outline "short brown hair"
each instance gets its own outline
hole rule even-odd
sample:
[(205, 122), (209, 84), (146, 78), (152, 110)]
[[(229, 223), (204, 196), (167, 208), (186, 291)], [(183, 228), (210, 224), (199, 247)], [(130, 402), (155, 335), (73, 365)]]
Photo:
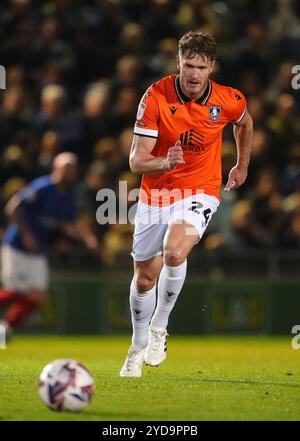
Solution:
[(193, 58), (196, 54), (201, 55), (208, 58), (212, 60), (216, 60), (216, 43), (215, 38), (207, 34), (203, 34), (200, 30), (194, 30), (196, 31), (191, 31), (183, 35), (179, 41), (179, 53), (189, 58)]

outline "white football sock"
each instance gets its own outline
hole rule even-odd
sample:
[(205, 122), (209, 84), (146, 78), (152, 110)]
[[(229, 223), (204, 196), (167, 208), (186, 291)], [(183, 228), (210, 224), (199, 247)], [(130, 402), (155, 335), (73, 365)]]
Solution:
[(156, 283), (152, 289), (143, 293), (138, 293), (135, 282), (133, 277), (131, 284), (130, 289), (130, 304), (131, 314), (133, 333), (132, 340), (132, 344), (135, 349), (139, 350), (143, 349), (147, 346), (148, 342), (148, 328), (150, 320), (155, 308), (156, 302)]
[(158, 287), (158, 301), (156, 309), (151, 321), (151, 326), (155, 329), (165, 329), (167, 328), (169, 316), (175, 304), (179, 294), (181, 290), (185, 280), (187, 269), (187, 259), (182, 264), (176, 267), (172, 267), (165, 264), (164, 265), (159, 278)]

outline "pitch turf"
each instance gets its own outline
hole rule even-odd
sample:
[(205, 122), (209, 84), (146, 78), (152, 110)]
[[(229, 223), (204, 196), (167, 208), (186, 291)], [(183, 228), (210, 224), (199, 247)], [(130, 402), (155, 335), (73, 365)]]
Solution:
[[(170, 337), (169, 342), (169, 355), (167, 361), (158, 368), (145, 367), (142, 379), (119, 378), (118, 374), (128, 348), (129, 338), (112, 337), (108, 338), (90, 337), (15, 337), (14, 341), (4, 350), (0, 350), (0, 420), (7, 420), (265, 420), (300, 420), (300, 350), (292, 350), (290, 339), (257, 337), (246, 338), (208, 337), (200, 338)], [(43, 366), (53, 359), (68, 357), (78, 359), (90, 369), (96, 378), (96, 392), (92, 403), (80, 414), (58, 413), (48, 410), (41, 401), (37, 393), (38, 376)]]

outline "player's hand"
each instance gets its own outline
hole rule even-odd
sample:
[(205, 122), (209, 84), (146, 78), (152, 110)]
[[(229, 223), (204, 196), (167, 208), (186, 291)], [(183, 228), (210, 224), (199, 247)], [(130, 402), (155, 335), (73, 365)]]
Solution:
[(85, 240), (84, 241), (86, 246), (92, 255), (97, 256), (95, 257), (101, 258), (101, 255), (102, 251), (101, 246), (97, 238), (94, 234), (89, 234), (85, 236)]
[(224, 190), (229, 192), (230, 191), (234, 189), (238, 188), (245, 182), (247, 175), (247, 167), (243, 166), (239, 166), (237, 165), (233, 167), (229, 173), (228, 180)]
[(85, 240), (85, 244), (88, 249), (95, 252), (96, 251), (97, 251), (99, 247), (99, 243), (98, 240), (94, 234), (90, 234), (86, 236), (84, 240)]
[(40, 246), (36, 238), (30, 231), (25, 231), (27, 232), (23, 232), (22, 236), (22, 240), (25, 247), (29, 252), (36, 252), (40, 250)]
[(169, 148), (167, 156), (167, 169), (170, 170), (174, 169), (180, 164), (184, 164), (185, 162), (181, 145), (181, 141), (179, 140), (177, 141), (176, 141), (175, 145)]

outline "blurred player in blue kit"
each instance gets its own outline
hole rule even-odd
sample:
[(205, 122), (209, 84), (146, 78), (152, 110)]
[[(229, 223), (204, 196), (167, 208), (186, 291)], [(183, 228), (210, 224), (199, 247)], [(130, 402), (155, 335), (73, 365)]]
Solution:
[(36, 310), (41, 306), (45, 298), (49, 276), (49, 271), (46, 251), (55, 231), (59, 230), (71, 238), (84, 242), (89, 249), (96, 250), (98, 246), (98, 240), (91, 231), (78, 227), (75, 201), (72, 190), (77, 180), (77, 171), (78, 163), (76, 155), (65, 151), (54, 158), (51, 174), (37, 178), (10, 199), (5, 208), (5, 212), (9, 219), (9, 224), (5, 233), (1, 249), (1, 278), (3, 287), (0, 291), (0, 307), (9, 307), (0, 323), (6, 330), (8, 335), (14, 327), (20, 325)]

